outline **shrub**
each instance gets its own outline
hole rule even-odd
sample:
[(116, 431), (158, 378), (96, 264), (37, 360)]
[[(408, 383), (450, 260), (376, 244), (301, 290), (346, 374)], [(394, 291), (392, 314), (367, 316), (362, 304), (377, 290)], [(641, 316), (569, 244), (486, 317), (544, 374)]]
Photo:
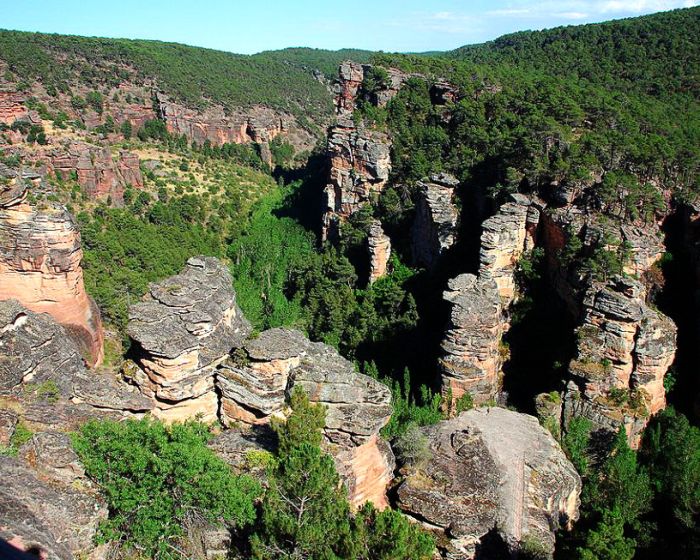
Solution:
[(89, 476), (100, 485), (109, 505), (109, 518), (101, 524), (98, 536), (100, 542), (119, 541), (127, 548), (135, 548), (146, 554), (166, 559), (181, 557), (176, 551), (179, 540), (188, 526), (203, 522), (218, 524), (229, 524), (239, 527), (250, 524), (255, 518), (254, 500), (260, 491), (259, 485), (248, 476), (234, 476), (227, 465), (205, 446), (210, 436), (206, 426), (196, 422), (166, 426), (149, 418), (138, 421), (89, 421), (73, 438), (73, 444)]
[(408, 427), (405, 432), (398, 437), (394, 447), (397, 453), (397, 456), (402, 463), (412, 466), (421, 467), (433, 456), (429, 448), (429, 441), (427, 436), (415, 424)]

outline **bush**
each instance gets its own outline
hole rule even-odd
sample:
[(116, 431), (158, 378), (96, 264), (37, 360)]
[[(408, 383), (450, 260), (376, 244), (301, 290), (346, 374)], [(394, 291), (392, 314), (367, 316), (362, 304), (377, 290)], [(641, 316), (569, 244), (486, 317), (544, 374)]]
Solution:
[(407, 428), (405, 432), (397, 438), (394, 448), (400, 461), (404, 464), (417, 467), (421, 467), (431, 459), (432, 454), (429, 448), (429, 441), (427, 436), (416, 425), (412, 425)]
[(196, 422), (166, 426), (156, 421), (145, 419), (138, 421), (89, 421), (73, 438), (73, 444), (89, 477), (100, 485), (109, 506), (109, 518), (101, 524), (98, 536), (100, 542), (116, 541), (147, 554), (166, 559), (181, 557), (177, 551), (180, 539), (188, 527), (200, 523), (226, 524), (241, 527), (252, 523), (256, 517), (253, 502), (260, 492), (258, 484), (249, 477), (232, 475), (229, 467), (205, 446), (210, 436), (207, 426)]

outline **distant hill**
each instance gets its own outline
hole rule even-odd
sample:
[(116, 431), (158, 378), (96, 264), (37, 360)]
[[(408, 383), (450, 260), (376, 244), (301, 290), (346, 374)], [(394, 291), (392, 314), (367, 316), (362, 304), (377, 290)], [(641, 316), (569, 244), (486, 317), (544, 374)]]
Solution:
[(177, 100), (194, 107), (203, 107), (209, 100), (230, 108), (260, 104), (298, 114), (322, 116), (331, 114), (331, 96), (325, 85), (314, 76), (315, 69), (328, 77), (335, 76), (339, 63), (348, 58), (366, 62), (371, 52), (356, 50), (327, 51), (318, 49), (296, 48), (265, 52), (249, 56), (178, 44), (155, 41), (94, 38), (1, 30), (0, 35), (0, 58), (14, 75), (29, 86), (37, 80), (60, 91), (67, 91), (70, 86), (79, 83), (92, 87), (103, 85), (115, 86), (123, 80), (151, 81)]
[(466, 46), (444, 54), (448, 57), (462, 59), (481, 64), (507, 64), (538, 69), (554, 75), (574, 77), (581, 80), (609, 86), (616, 89), (632, 89), (655, 95), (663, 92), (668, 93), (688, 91), (700, 96), (700, 7), (595, 24), (561, 27), (540, 31), (525, 31), (503, 36), (493, 41), (478, 45)]

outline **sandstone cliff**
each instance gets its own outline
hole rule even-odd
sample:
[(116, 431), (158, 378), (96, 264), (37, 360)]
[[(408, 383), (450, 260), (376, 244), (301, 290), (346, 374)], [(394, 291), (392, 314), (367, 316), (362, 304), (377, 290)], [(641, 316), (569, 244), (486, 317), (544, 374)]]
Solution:
[(565, 416), (582, 415), (592, 420), (598, 429), (616, 431), (621, 425), (627, 431), (631, 444), (636, 445), (649, 417), (665, 407), (664, 377), (675, 356), (676, 344), (676, 327), (670, 319), (645, 303), (646, 290), (642, 284), (629, 278), (616, 277), (604, 284), (595, 284), (588, 289), (584, 301), (584, 316), (582, 324), (577, 330), (577, 355), (568, 368), (575, 383), (568, 386), (565, 401)]
[(429, 179), (418, 183), (418, 197), (416, 205), (416, 213), (412, 229), (412, 241), (411, 246), (414, 264), (429, 268), (433, 267), (440, 256), (456, 243), (459, 212), (455, 202), (455, 190), (458, 185), (457, 179), (452, 176), (444, 174), (432, 175)]
[(333, 237), (337, 232), (340, 221), (345, 220), (380, 192), (388, 180), (391, 167), (390, 156), (390, 144), (386, 134), (355, 126), (351, 119), (340, 119), (337, 125), (331, 128), (328, 135), (327, 154), (329, 168), (327, 184), (324, 191), (323, 238)]
[(391, 253), (391, 241), (384, 231), (379, 220), (374, 220), (370, 227), (367, 242), (370, 264), (368, 283), (371, 284), (387, 274), (387, 269)]
[(21, 173), (8, 170), (0, 195), (0, 284), (0, 299), (16, 299), (32, 311), (49, 313), (60, 323), (66, 327), (70, 335), (78, 343), (89, 366), (99, 364), (103, 354), (103, 332), (99, 311), (85, 291), (81, 266), (82, 252), (77, 224), (64, 207), (54, 203), (47, 203), (40, 207), (30, 206), (25, 200), (28, 186)]
[(430, 457), (425, 463), (404, 466), (405, 476), (397, 490), (398, 508), (427, 527), (442, 533), (441, 546), (445, 558), (459, 560), (474, 558), (478, 546), (488, 558), (487, 542), (481, 540), (495, 531), (513, 553), (524, 539), (533, 539), (552, 552), (554, 548), (554, 531), (561, 527), (566, 528), (577, 519), (581, 479), (554, 439), (533, 417), (499, 408), (482, 408), (468, 411), (451, 420), (421, 429), (428, 442)]

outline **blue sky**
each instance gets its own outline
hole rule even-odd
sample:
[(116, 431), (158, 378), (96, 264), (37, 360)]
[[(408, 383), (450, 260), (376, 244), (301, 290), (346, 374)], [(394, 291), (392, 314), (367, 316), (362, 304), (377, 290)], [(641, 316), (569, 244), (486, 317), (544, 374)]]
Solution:
[(153, 39), (172, 41), (241, 53), (250, 53), (293, 46), (305, 46), (334, 49), (348, 47), (401, 52), (451, 49), (465, 44), (482, 42), (513, 31), (601, 21), (699, 5), (700, 0), (369, 0), (242, 0), (118, 0), (114, 1), (72, 0), (4, 0), (0, 15), (0, 28), (93, 36)]

